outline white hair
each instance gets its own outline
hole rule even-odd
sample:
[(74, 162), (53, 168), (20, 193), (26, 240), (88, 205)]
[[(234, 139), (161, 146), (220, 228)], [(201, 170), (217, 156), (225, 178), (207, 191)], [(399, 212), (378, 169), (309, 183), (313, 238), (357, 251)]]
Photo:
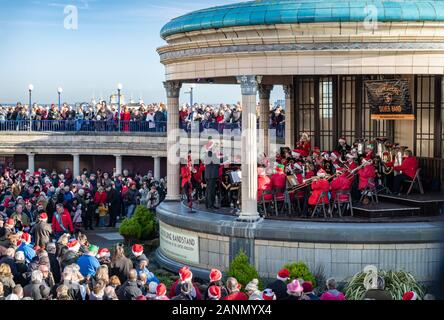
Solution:
[(43, 273), (39, 270), (34, 270), (33, 272), (32, 270), (31, 278), (31, 282), (36, 283), (41, 283), (43, 280)]
[(25, 256), (23, 251), (18, 251), (16, 252), (14, 257), (16, 261), (25, 261)]

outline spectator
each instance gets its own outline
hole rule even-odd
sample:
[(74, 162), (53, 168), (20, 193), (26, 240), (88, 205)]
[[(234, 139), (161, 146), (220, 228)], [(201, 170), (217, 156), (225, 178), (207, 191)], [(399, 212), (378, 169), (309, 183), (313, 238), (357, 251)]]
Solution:
[(138, 289), (137, 282), (137, 273), (135, 269), (131, 269), (128, 276), (128, 279), (121, 287), (117, 292), (117, 297), (118, 295), (119, 300), (135, 300), (135, 298), (143, 294), (139, 288)]
[(226, 287), (227, 287), (228, 295), (222, 300), (248, 300), (249, 297), (243, 292), (240, 291), (241, 287), (241, 286), (235, 278), (231, 277), (230, 276), (227, 280)]
[(283, 269), (278, 272), (276, 280), (268, 284), (266, 288), (268, 288), (272, 290), (276, 295), (277, 299), (280, 300), (286, 297), (287, 295), (287, 282), (290, 278), (290, 274), (288, 270), (287, 269)]
[(320, 300), (345, 300), (345, 295), (341, 292), (340, 292), (336, 289), (337, 283), (336, 285), (336, 280), (332, 278), (331, 278), (327, 280), (326, 284), (327, 288), (327, 291), (322, 294), (320, 298)]
[(384, 279), (380, 276), (378, 276), (377, 279), (376, 289), (369, 289), (367, 290), (362, 298), (364, 300), (393, 300), (392, 296), (389, 292), (385, 290), (385, 283)]
[(303, 292), (303, 296), (307, 297), (309, 301), (310, 300), (320, 300), (320, 299), (316, 294), (315, 296), (314, 291), (313, 284), (309, 281), (304, 281), (302, 284)]

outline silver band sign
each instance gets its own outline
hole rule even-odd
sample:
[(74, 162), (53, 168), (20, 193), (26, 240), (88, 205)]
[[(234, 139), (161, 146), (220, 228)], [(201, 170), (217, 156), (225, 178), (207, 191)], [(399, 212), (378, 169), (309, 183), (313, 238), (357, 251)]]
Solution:
[(386, 80), (374, 81), (370, 80), (365, 82), (368, 98), (371, 110), (371, 120), (414, 120), (415, 118), (410, 98), (409, 88), (409, 84), (407, 80)]

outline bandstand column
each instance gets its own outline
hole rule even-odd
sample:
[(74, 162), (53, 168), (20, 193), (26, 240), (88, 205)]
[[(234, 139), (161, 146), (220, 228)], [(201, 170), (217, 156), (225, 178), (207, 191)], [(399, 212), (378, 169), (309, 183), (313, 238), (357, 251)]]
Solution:
[(27, 153), (28, 159), (28, 169), (31, 173), (32, 175), (35, 171), (35, 154), (33, 153), (29, 153), (28, 155)]
[(273, 85), (259, 85), (258, 90), (259, 90), (260, 106), (260, 128), (263, 132), (264, 136), (264, 153), (269, 155), (269, 135), (268, 135), (270, 119), (270, 94), (273, 88)]
[(289, 84), (283, 86), (284, 91), (285, 95), (285, 145), (291, 148), (295, 148), (295, 124), (294, 105), (293, 101), (294, 97), (293, 85)]
[(123, 162), (122, 159), (122, 155), (115, 155), (116, 161), (116, 170), (115, 174), (117, 175), (121, 175), (122, 173), (122, 165), (123, 167), (122, 162)]
[(160, 162), (161, 158), (159, 157), (154, 157), (154, 179), (156, 180), (160, 180)]
[(80, 176), (80, 155), (78, 154), (73, 154), (73, 174), (74, 178)]
[(256, 104), (256, 97), (259, 85), (263, 77), (249, 75), (243, 76), (236, 77), (241, 86), (242, 96), (242, 135), (241, 154), (242, 186), (241, 191), (242, 209), (238, 220), (252, 222), (259, 220), (259, 216), (257, 208), (257, 127)]
[(166, 201), (180, 201), (180, 158), (178, 145), (179, 143), (179, 102), (180, 90), (182, 86), (182, 83), (175, 81), (165, 81), (164, 85), (167, 95), (168, 116), (167, 119), (167, 170), (167, 190)]

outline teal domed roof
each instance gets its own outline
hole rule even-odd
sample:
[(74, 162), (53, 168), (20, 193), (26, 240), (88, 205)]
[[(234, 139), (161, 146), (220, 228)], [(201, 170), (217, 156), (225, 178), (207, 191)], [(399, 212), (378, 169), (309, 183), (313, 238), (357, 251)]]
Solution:
[(192, 12), (172, 20), (162, 28), (161, 35), (164, 39), (168, 36), (184, 32), (240, 26), (264, 25), (294, 23), (337, 22), (352, 22), (363, 21), (368, 16), (377, 16), (378, 21), (383, 22), (408, 21), (444, 21), (444, 1), (438, 0), (257, 0), (215, 7)]

